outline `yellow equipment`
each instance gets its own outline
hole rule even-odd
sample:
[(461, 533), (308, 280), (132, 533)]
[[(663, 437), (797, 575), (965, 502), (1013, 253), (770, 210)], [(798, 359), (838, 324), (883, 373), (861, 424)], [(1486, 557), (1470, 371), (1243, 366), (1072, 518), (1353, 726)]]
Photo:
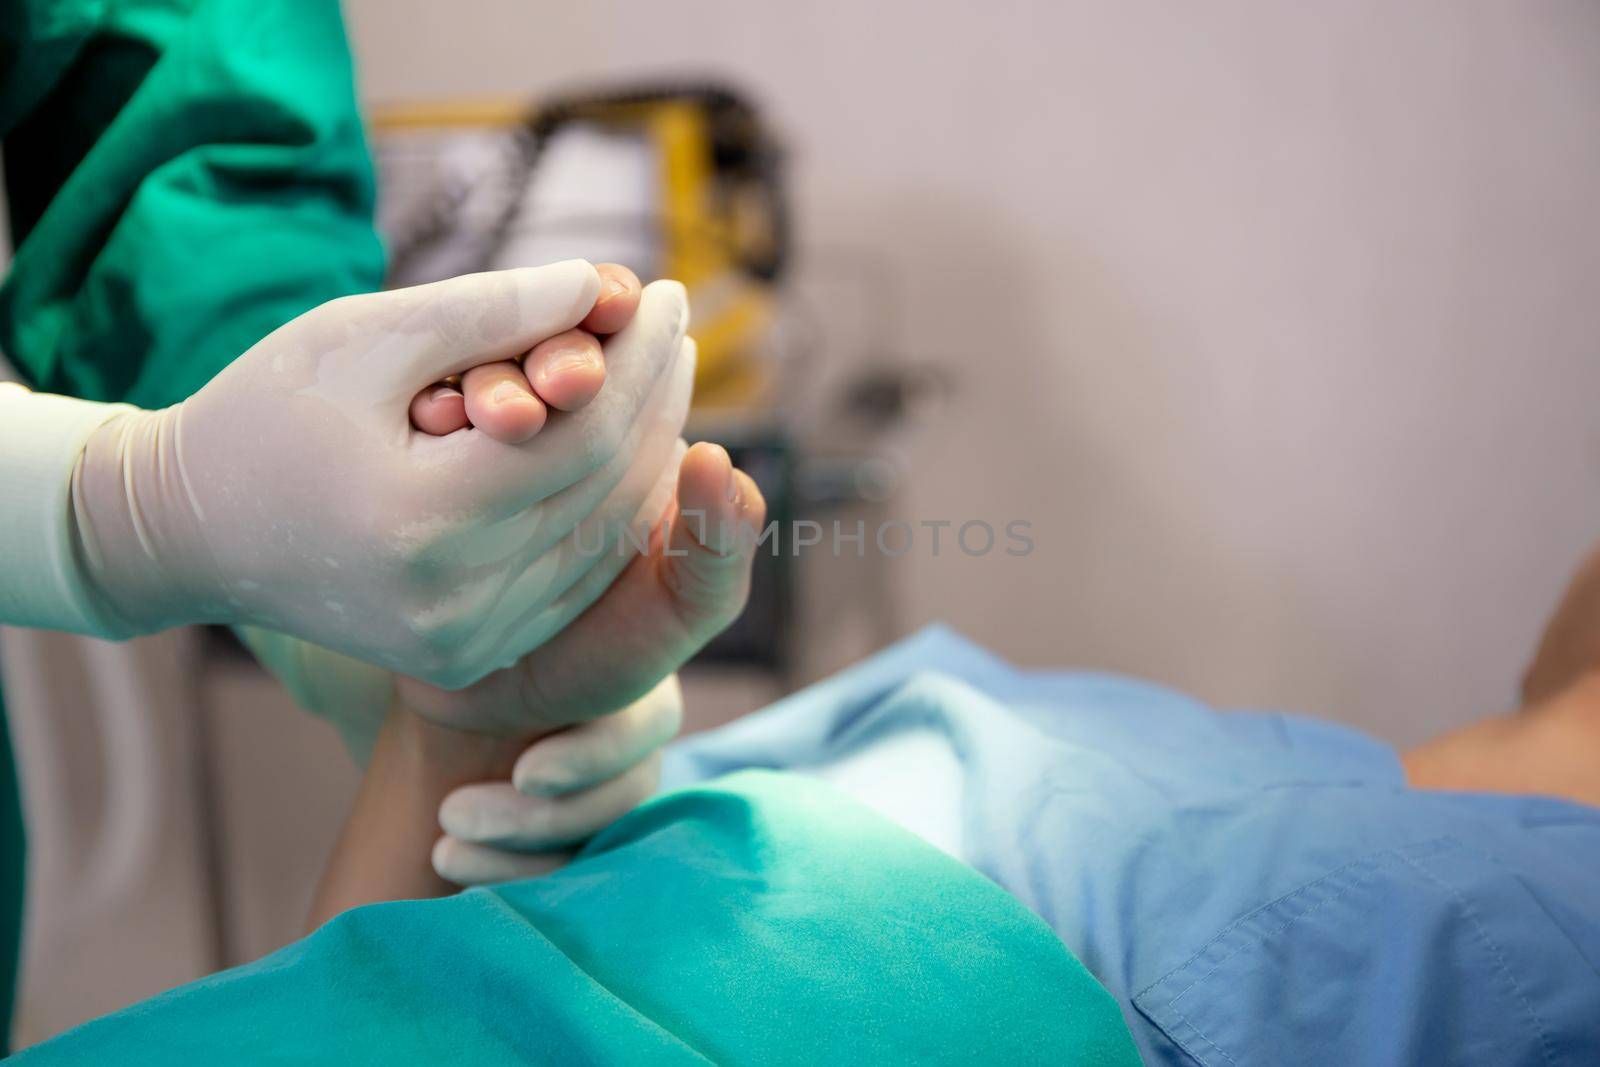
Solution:
[[(450, 260), (451, 272), (509, 265), (506, 255), (547, 147), (560, 132), (581, 125), (636, 139), (648, 146), (655, 170), (654, 204), (617, 203), (610, 217), (587, 217), (588, 225), (647, 228), (656, 254), (651, 263), (626, 263), (644, 276), (675, 277), (689, 288), (698, 356), (696, 408), (749, 410), (770, 404), (772, 377), (767, 343), (775, 315), (776, 289), (788, 254), (788, 226), (781, 179), (781, 153), (753, 107), (729, 89), (710, 85), (646, 85), (605, 92), (566, 95), (537, 103), (493, 102), (417, 105), (379, 109), (372, 122), (380, 162), (409, 155), (385, 151), (398, 143), (448, 145), (451, 131), (504, 137), (510, 150), (485, 153), (481, 179), (434, 192), (423, 209), (389, 234), (394, 275), (407, 284), (431, 279), (411, 269), (442, 243), (472, 241), (478, 256)], [(501, 201), (485, 207), (485, 189)]]

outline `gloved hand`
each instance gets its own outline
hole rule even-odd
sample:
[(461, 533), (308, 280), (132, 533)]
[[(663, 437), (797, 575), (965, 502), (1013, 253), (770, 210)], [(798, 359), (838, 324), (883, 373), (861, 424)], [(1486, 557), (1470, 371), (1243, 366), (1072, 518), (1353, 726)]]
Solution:
[(660, 514), (671, 523), (665, 540), (655, 540), (579, 618), (515, 665), (456, 693), (396, 676), (385, 670), (276, 634), (244, 630), (247, 643), (304, 707), (335, 722), (358, 759), (363, 761), (395, 699), (439, 723), (514, 737), (537, 736), (517, 762), (511, 780), (470, 785), (453, 792), (440, 809), (445, 835), (434, 851), (434, 867), (443, 878), (464, 885), (538, 875), (565, 861), (569, 848), (611, 823), (655, 791), (659, 773), (658, 749), (675, 735), (682, 718), (682, 696), (674, 671), (739, 614), (746, 599), (756, 536), (765, 521), (765, 502), (751, 478), (733, 468), (721, 447), (702, 443), (689, 450), (676, 470), (676, 494)]
[(694, 358), (684, 338), (688, 310), (682, 286), (662, 281), (647, 287), (632, 323), (605, 343), (607, 381), (598, 398), (519, 446), (471, 432), (432, 437), (411, 428), (407, 409), (418, 390), (449, 374), (520, 355), (545, 338), (575, 326), (594, 304), (600, 282), (592, 265), (575, 260), (546, 267), (486, 273), (398, 291), (345, 298), (317, 308), (263, 339), (189, 400), (161, 412), (127, 412), (102, 425), (89, 439), (73, 483), (72, 502), (80, 553), (108, 632), (134, 633), (194, 622), (247, 624), (281, 632), (448, 687), (463, 687), (538, 645), (586, 608), (627, 562), (612, 546), (624, 525), (663, 506), (662, 479), (687, 410)]
[(511, 668), (492, 674), (468, 689), (452, 693), (408, 678), (399, 682), (398, 698), (408, 707), (446, 725), (468, 723), (522, 736), (560, 725), (565, 728), (534, 741), (517, 762), (511, 781), (467, 785), (453, 792), (440, 807), (443, 837), (434, 851), (434, 867), (442, 878), (464, 885), (536, 875), (564, 861), (567, 848), (586, 839), (655, 791), (660, 762), (653, 754), (677, 729), (683, 698), (672, 673), (742, 612), (748, 593), (751, 564), (765, 517), (765, 502), (752, 479), (733, 468), (724, 449), (699, 443), (682, 459), (666, 537), (657, 539), (581, 617)]
[(661, 766), (660, 749), (676, 736), (683, 718), (683, 693), (676, 673), (669, 674), (653, 689), (623, 709), (562, 730), (534, 742), (519, 756), (510, 780), (464, 786), (451, 793), (440, 807), (439, 820), (446, 832), (433, 849), (433, 867), (441, 877), (462, 887), (538, 876), (562, 866), (581, 843), (632, 810), (658, 790)]

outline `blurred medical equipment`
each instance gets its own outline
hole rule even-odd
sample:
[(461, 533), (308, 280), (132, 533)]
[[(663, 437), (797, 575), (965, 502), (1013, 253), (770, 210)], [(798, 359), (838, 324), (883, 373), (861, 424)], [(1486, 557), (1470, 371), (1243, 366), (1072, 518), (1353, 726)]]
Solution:
[[(920, 402), (941, 392), (937, 378), (883, 358), (893, 348), (875, 336), (872, 352), (827, 352), (846, 363), (845, 375), (823, 373), (826, 319), (797, 294), (782, 147), (757, 108), (733, 88), (708, 82), (667, 82), (555, 95), (536, 102), (435, 103), (380, 109), (374, 115), (374, 148), (380, 176), (379, 223), (391, 253), (391, 285), (409, 285), (468, 271), (534, 264), (572, 257), (624, 263), (644, 278), (675, 277), (688, 287), (699, 354), (690, 436), (722, 442), (763, 489), (780, 539), (777, 550), (758, 553), (750, 608), (703, 658), (761, 666), (787, 681), (807, 673), (795, 646), (799, 562), (790, 541), (796, 522), (870, 528), (901, 482), (905, 467), (892, 432), (907, 427)], [(898, 631), (881, 567), (867, 565), (850, 585), (868, 619), (866, 648), (878, 646)], [(893, 291), (893, 280), (873, 275), (871, 261), (847, 255), (815, 256), (877, 302)]]
[(391, 251), (390, 284), (409, 285), (470, 271), (582, 258), (623, 262), (645, 277), (671, 277), (689, 287), (700, 354), (695, 393), (701, 406), (749, 404), (771, 380), (764, 350), (774, 313), (775, 291), (789, 252), (780, 152), (751, 106), (724, 87), (663, 85), (557, 97), (527, 110), (492, 106), (387, 110), (375, 115), (377, 156), (383, 184), (380, 223)]

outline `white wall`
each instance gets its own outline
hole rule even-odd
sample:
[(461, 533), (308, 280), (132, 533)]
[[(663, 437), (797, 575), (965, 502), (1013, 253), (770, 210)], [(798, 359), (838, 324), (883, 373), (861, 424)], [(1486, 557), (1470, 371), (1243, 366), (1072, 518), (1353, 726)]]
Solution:
[(1600, 7), (1589, 1), (1352, 3), (757, 3), (729, 0), (650, 4), (349, 0), (365, 93), (373, 100), (535, 91), (585, 78), (707, 68), (741, 79), (765, 99), (793, 145), (801, 235), (810, 246), (873, 248), (897, 270), (903, 295), (890, 325), (906, 351), (948, 363), (965, 389), (954, 418), (921, 452), (909, 516), (1033, 520), (1040, 548), (1022, 561), (909, 558), (896, 565), (910, 624), (941, 617), (1022, 661), (1106, 666), (1156, 677), (1220, 702), (1281, 705), (1340, 716), (1402, 740), (1508, 701), (1540, 620), (1600, 520)]

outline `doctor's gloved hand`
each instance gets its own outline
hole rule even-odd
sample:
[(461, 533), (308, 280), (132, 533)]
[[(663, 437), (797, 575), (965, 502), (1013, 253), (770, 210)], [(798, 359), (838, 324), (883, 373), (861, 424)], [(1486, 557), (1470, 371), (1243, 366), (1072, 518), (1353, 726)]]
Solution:
[(656, 790), (660, 749), (679, 730), (683, 701), (674, 671), (743, 610), (757, 534), (765, 521), (765, 502), (749, 477), (734, 470), (722, 448), (703, 443), (689, 450), (676, 470), (676, 490), (646, 554), (633, 557), (623, 574), (561, 634), (514, 666), (456, 693), (397, 677), (393, 673), (307, 643), (254, 629), (241, 632), (260, 659), (284, 682), (301, 705), (335, 723), (359, 761), (365, 762), (389, 710), (397, 704), (448, 730), (431, 736), (457, 735), (469, 753), (480, 751), (470, 737), (501, 737), (472, 776), (487, 779), (455, 790), (440, 809), (444, 833), (433, 854), (438, 874), (461, 886), (538, 875), (563, 863), (573, 847), (631, 809)]
[(447, 833), (436, 841), (431, 859), (436, 874), (455, 885), (466, 886), (536, 877), (564, 865), (582, 842), (623, 816), (659, 789), (660, 749), (677, 734), (683, 716), (683, 695), (675, 672), (642, 697), (622, 709), (511, 749), (497, 748), (496, 766), (483, 765), (464, 782), (480, 778), (499, 779), (457, 787), (441, 805), (437, 817)]
[[(538, 343), (522, 360), (501, 361), (470, 368), (446, 382), (437, 382), (414, 395), (409, 408), (413, 427), (437, 437), (471, 428), (508, 444), (528, 440), (544, 426), (552, 409), (572, 412), (591, 401), (604, 383), (604, 353), (598, 335), (614, 334), (631, 322), (640, 302), (641, 286), (636, 276), (624, 266), (602, 263), (595, 266), (601, 280), (600, 298), (578, 327)], [(259, 662), (283, 684), (300, 707), (326, 720), (338, 730), (356, 762), (366, 765), (383, 721), (395, 698), (395, 675), (391, 671), (297, 638), (250, 625), (236, 628)], [(653, 464), (659, 458), (650, 453), (642, 461)]]
[[(594, 548), (631, 520), (662, 505), (659, 484), (686, 416), (693, 365), (683, 287), (666, 281), (645, 288), (631, 322), (603, 344), (603, 387), (579, 410), (550, 415), (540, 427), (495, 422), (511, 394), (532, 387), (533, 402), (559, 408), (588, 398), (543, 394), (514, 362), (596, 314), (602, 279), (588, 262), (470, 275), (426, 286), (335, 300), (302, 316), (262, 340), (189, 400), (159, 412), (129, 411), (100, 426), (90, 437), (72, 484), (72, 508), (78, 546), (104, 632), (128, 634), (194, 621), (246, 624), (308, 640), (340, 653), (452, 687), (466, 686), (539, 646), (589, 606), (626, 563)], [(414, 397), (435, 383), (485, 365), (500, 365), (501, 377), (464, 378), (463, 408), (474, 427), (438, 436), (413, 427)], [(594, 356), (581, 336), (544, 351)]]
[(677, 471), (676, 492), (662, 513), (648, 552), (634, 557), (620, 577), (573, 623), (511, 668), (492, 674), (468, 689), (452, 692), (406, 678), (399, 681), (400, 702), (437, 723), (534, 739), (516, 762), (511, 779), (467, 785), (453, 791), (440, 808), (444, 835), (434, 851), (434, 868), (444, 879), (464, 885), (537, 875), (563, 862), (571, 849), (655, 792), (659, 775), (658, 749), (678, 731), (683, 701), (674, 672), (744, 610), (758, 533), (765, 522), (766, 504), (752, 479), (734, 468), (722, 447), (702, 443), (688, 450)]

